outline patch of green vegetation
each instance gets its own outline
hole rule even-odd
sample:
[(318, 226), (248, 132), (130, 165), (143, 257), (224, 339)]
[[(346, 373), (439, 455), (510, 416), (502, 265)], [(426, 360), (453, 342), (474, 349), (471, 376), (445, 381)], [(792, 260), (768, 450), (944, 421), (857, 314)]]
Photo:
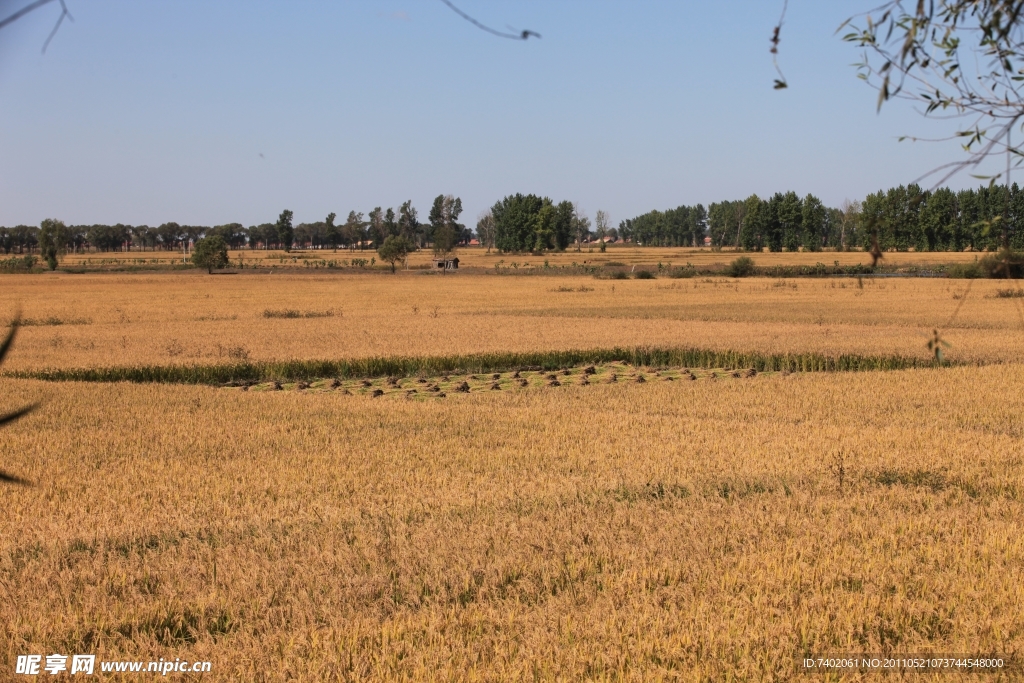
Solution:
[(746, 368), (761, 372), (829, 372), (899, 370), (935, 366), (931, 359), (913, 356), (848, 354), (829, 356), (817, 353), (779, 354), (711, 350), (695, 348), (616, 347), (600, 349), (527, 352), (501, 352), (412, 357), (390, 356), (334, 360), (249, 361), (210, 365), (159, 365), (94, 368), (67, 368), (7, 372), (6, 376), (52, 381), (127, 382), (153, 382), (222, 385), (229, 382), (309, 381), (321, 378), (360, 378), (434, 376), (463, 373), (507, 372), (528, 368), (548, 371), (588, 365), (622, 362), (635, 367), (715, 368)]
[(263, 311), (263, 318), (279, 318), (290, 319), (334, 317), (334, 312), (330, 310), (324, 311), (302, 311), (291, 309), (275, 310), (267, 309)]

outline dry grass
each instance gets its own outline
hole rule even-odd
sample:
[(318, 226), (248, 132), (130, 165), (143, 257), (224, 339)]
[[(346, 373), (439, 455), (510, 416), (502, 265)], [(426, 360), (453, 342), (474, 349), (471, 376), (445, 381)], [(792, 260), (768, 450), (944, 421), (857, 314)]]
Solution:
[(772, 376), (737, 381), (619, 383), (460, 395), (433, 402), (302, 392), (246, 392), (189, 386), (57, 384), (0, 379), (4, 401), (46, 400), (45, 408), (5, 431), (0, 453), (7, 468), (38, 481), (38, 488), (0, 488), (0, 662), (26, 652), (95, 652), (104, 657), (211, 659), (214, 680), (786, 680), (795, 677), (792, 656), (806, 652), (1014, 652), (1024, 647), (1024, 480), (1021, 451), (1024, 367), (1009, 366), (860, 374)]
[[(11, 315), (17, 303), (32, 320), (50, 319), (88, 324), (39, 325), (23, 329), (9, 368), (79, 367), (258, 360), (345, 358), (384, 355), (437, 355), (505, 351), (534, 351), (643, 345), (680, 346), (768, 353), (837, 353), (927, 355), (925, 335), (937, 327), (951, 346), (949, 357), (969, 361), (1013, 361), (1024, 353), (1024, 306), (1019, 299), (994, 296), (1006, 283), (936, 279), (863, 279), (860, 287), (857, 279), (759, 279), (695, 278), (687, 280), (607, 281), (584, 277), (525, 277), (401, 274), (396, 276), (281, 272), (218, 277), (193, 272), (144, 275), (90, 274), (0, 275), (5, 304), (0, 316)], [(330, 311), (333, 315), (319, 318), (266, 318), (265, 311), (294, 311), (301, 313)], [(959, 304), (963, 304), (953, 324), (947, 324)]]

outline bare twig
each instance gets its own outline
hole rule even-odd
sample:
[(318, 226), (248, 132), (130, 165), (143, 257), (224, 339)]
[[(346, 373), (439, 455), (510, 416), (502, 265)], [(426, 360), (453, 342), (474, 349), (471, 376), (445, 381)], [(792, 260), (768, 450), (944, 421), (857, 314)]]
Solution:
[(60, 27), (65, 17), (74, 22), (74, 20), (67, 7), (64, 0), (36, 0), (29, 4), (0, 21), (0, 29), (18, 20), (29, 13), (43, 6), (55, 1), (59, 2), (61, 9), (61, 13), (49, 35), (43, 45), (42, 52), (45, 53), (48, 46)]
[(483, 31), (490, 33), (496, 36), (510, 39), (523, 40), (527, 40), (531, 35), (540, 38), (540, 34), (530, 30), (525, 30), (515, 33), (508, 33), (496, 30), (481, 23), (455, 6), (450, 0), (440, 0), (447, 6), (464, 19)]
[(54, 1), (55, 0), (35, 0), (35, 1), (15, 12), (8, 17), (0, 21), (0, 29), (1, 29), (40, 7)]
[[(0, 344), (0, 363), (1, 363), (13, 344), (20, 321), (20, 315), (16, 315), (11, 324), (10, 331)], [(10, 423), (31, 412), (36, 408), (38, 404), (34, 404), (22, 408), (13, 412), (0, 416), (0, 426)], [(0, 482), (13, 484), (30, 485), (30, 482), (0, 470)]]
[(62, 11), (54, 27), (44, 43), (42, 49), (42, 53), (45, 54), (47, 47), (59, 29), (65, 17), (66, 17), (71, 21), (75, 21), (68, 10), (64, 0), (59, 0), (62, 10)]

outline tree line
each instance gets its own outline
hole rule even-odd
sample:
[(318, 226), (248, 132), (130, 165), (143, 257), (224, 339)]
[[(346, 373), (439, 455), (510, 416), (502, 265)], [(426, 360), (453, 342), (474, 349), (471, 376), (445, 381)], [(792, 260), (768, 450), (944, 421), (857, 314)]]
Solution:
[(1016, 249), (1024, 248), (1024, 218), (1024, 193), (1015, 182), (1008, 188), (1004, 185), (989, 185), (958, 191), (948, 189), (924, 190), (915, 183), (869, 194), (863, 201), (845, 201), (841, 207), (828, 207), (812, 194), (801, 197), (794, 192), (777, 193), (766, 200), (754, 195), (742, 200), (713, 203), (705, 210), (701, 204), (662, 211), (653, 211), (621, 222), (617, 232), (619, 238), (649, 246), (695, 246), (730, 247), (753, 251), (783, 251), (861, 248), (900, 251), (994, 250), (1005, 244)]
[[(379, 249), (389, 237), (401, 237), (408, 250), (430, 246), (444, 254), (478, 236), (481, 245), (507, 252), (563, 250), (597, 239), (623, 240), (645, 246), (736, 248), (751, 251), (783, 251), (862, 248), (901, 251), (992, 250), (1005, 244), (1017, 250), (1024, 246), (1024, 194), (1016, 183), (955, 191), (945, 188), (927, 191), (912, 183), (869, 194), (863, 201), (845, 201), (841, 207), (829, 207), (811, 193), (802, 197), (791, 191), (763, 199), (754, 194), (746, 199), (652, 211), (620, 222), (617, 228), (611, 227), (606, 212), (598, 211), (593, 224), (577, 203), (529, 194), (507, 195), (479, 217), (475, 231), (458, 222), (463, 209), (460, 197), (438, 194), (424, 223), (410, 200), (395, 209), (376, 207), (367, 214), (351, 210), (343, 223), (332, 212), (322, 221), (294, 225), (292, 211), (282, 211), (277, 221), (246, 227), (237, 222), (209, 227), (165, 223), (157, 227), (124, 225), (65, 225), (57, 221), (51, 237), (42, 239), (51, 251), (178, 250), (207, 236), (219, 236), (229, 248), (273, 249), (312, 248)], [(0, 247), (4, 254), (41, 252), (40, 228), (21, 225), (0, 230)]]
[[(434, 201), (426, 222), (420, 222), (418, 212), (410, 200), (401, 204), (397, 209), (376, 207), (367, 214), (351, 210), (346, 220), (339, 224), (336, 213), (330, 213), (322, 221), (294, 224), (292, 210), (283, 211), (276, 221), (245, 227), (240, 222), (211, 226), (197, 226), (168, 222), (156, 227), (145, 225), (69, 225), (50, 219), (39, 227), (23, 225), (0, 228), (0, 247), (4, 254), (33, 252), (51, 244), (60, 253), (68, 252), (142, 250), (178, 250), (205, 237), (218, 236), (232, 249), (290, 249), (296, 246), (317, 249), (331, 248), (372, 249), (381, 246), (388, 236), (402, 236), (416, 249), (439, 241), (454, 245), (467, 242), (474, 237), (472, 230), (457, 222), (462, 210), (461, 198), (440, 194)], [(52, 236), (44, 234), (49, 224)]]

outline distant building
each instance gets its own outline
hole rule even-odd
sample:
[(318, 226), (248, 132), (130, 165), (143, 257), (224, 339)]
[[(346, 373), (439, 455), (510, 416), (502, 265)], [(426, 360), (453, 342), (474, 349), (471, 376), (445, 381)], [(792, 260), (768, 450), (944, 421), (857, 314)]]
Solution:
[(450, 270), (457, 270), (459, 266), (459, 257), (455, 257), (450, 259), (442, 259), (436, 258), (431, 260), (435, 269)]

